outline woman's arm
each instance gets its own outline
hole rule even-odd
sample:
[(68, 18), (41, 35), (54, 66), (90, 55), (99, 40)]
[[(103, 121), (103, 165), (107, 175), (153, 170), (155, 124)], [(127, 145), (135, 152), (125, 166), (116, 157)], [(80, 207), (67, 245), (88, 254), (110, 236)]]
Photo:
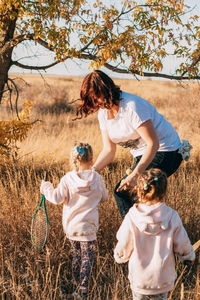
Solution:
[(146, 149), (140, 161), (136, 167), (133, 171), (123, 182), (118, 189), (118, 191), (124, 189), (125, 189), (129, 186), (131, 186), (135, 185), (138, 175), (142, 173), (146, 169), (153, 159), (156, 153), (159, 148), (159, 143), (157, 135), (154, 127), (151, 120), (148, 120), (139, 126), (137, 129), (138, 134), (139, 134), (146, 144)]
[(103, 148), (98, 157), (96, 161), (93, 166), (93, 167), (98, 169), (99, 170), (103, 169), (106, 166), (112, 161), (115, 155), (116, 149), (116, 144), (113, 143), (109, 137), (107, 132), (108, 131), (105, 130), (101, 131), (102, 136)]

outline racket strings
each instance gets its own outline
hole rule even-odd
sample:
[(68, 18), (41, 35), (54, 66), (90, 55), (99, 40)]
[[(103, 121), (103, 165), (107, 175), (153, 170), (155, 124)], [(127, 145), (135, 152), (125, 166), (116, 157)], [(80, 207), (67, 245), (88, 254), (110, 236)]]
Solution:
[(42, 207), (40, 207), (40, 208), (36, 214), (34, 219), (32, 223), (32, 237), (34, 245), (34, 247), (38, 250), (42, 250), (46, 242), (48, 233), (48, 223), (44, 208)]

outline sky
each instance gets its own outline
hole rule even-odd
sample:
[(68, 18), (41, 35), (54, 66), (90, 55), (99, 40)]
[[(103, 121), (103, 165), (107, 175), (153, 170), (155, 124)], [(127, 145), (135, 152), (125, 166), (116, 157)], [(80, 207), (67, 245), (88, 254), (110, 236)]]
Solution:
[[(34, 65), (36, 61), (37, 63), (45, 65), (52, 62), (53, 54), (49, 52), (51, 51), (45, 50), (45, 52), (42, 46), (36, 46), (33, 41), (30, 48), (26, 43), (19, 45), (13, 54), (13, 59), (18, 60), (25, 64)], [(71, 60), (67, 60), (65, 63), (61, 63), (45, 71), (41, 71), (41, 74), (57, 75), (62, 76), (84, 76), (90, 72), (89, 67), (90, 62), (86, 61), (82, 61), (75, 59)], [(162, 72), (163, 73), (171, 74), (173, 72), (173, 68), (177, 63), (176, 57), (172, 56), (165, 60), (164, 66), (165, 66)], [(190, 7), (195, 7), (195, 13), (200, 15), (200, 0), (185, 0), (185, 4), (192, 6)], [(28, 74), (26, 73), (38, 74), (38, 71), (29, 70), (25, 70), (17, 67), (16, 66), (12, 66), (9, 73), (21, 73)], [(133, 78), (133, 75), (114, 73), (104, 68), (102, 68), (108, 75), (112, 75), (112, 77), (127, 78)]]

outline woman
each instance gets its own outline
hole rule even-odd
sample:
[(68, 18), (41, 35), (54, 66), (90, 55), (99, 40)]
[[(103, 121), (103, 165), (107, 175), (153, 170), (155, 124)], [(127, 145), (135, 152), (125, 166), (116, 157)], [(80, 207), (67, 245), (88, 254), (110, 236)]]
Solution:
[(125, 147), (129, 147), (130, 151), (134, 158), (135, 162), (130, 175), (124, 177), (117, 185), (115, 189), (114, 194), (122, 219), (134, 203), (131, 199), (127, 190), (136, 183), (137, 177), (145, 170), (151, 168), (158, 168), (162, 170), (169, 176), (173, 174), (178, 168), (183, 158), (180, 152), (181, 144), (180, 138), (175, 130), (172, 126), (162, 115), (158, 113), (154, 106), (147, 101), (135, 95), (126, 93), (120, 90), (118, 86), (114, 84), (113, 80), (103, 72), (99, 70), (95, 70), (86, 76), (82, 83), (80, 95), (83, 104), (78, 109), (77, 116), (87, 116), (93, 112), (98, 111), (98, 116), (103, 142), (103, 148), (96, 161), (93, 166), (97, 171), (101, 170), (111, 162), (115, 155), (117, 144)]

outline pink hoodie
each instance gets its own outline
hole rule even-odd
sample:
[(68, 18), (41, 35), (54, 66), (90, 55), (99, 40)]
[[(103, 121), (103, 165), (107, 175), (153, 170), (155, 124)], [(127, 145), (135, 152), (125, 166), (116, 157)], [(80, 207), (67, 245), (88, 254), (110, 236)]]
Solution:
[(55, 204), (63, 203), (63, 225), (64, 231), (69, 239), (80, 241), (91, 241), (96, 239), (96, 233), (98, 229), (99, 224), (98, 205), (100, 201), (107, 201), (108, 193), (101, 176), (96, 172), (92, 170), (87, 170), (78, 172), (72, 171), (63, 176), (57, 188), (54, 189), (52, 183), (43, 181), (41, 185), (40, 191), (44, 194), (46, 199), (51, 202)]
[(126, 216), (117, 233), (118, 242), (114, 252), (114, 257), (117, 263), (126, 263), (129, 259), (129, 278), (132, 290), (137, 293), (145, 295), (153, 295), (167, 292), (173, 289), (175, 279), (177, 275), (175, 269), (175, 261), (174, 254), (177, 254), (182, 261), (187, 260), (195, 260), (195, 255), (194, 250), (177, 212), (163, 203), (159, 203), (149, 206), (142, 204), (135, 204), (129, 211)]

